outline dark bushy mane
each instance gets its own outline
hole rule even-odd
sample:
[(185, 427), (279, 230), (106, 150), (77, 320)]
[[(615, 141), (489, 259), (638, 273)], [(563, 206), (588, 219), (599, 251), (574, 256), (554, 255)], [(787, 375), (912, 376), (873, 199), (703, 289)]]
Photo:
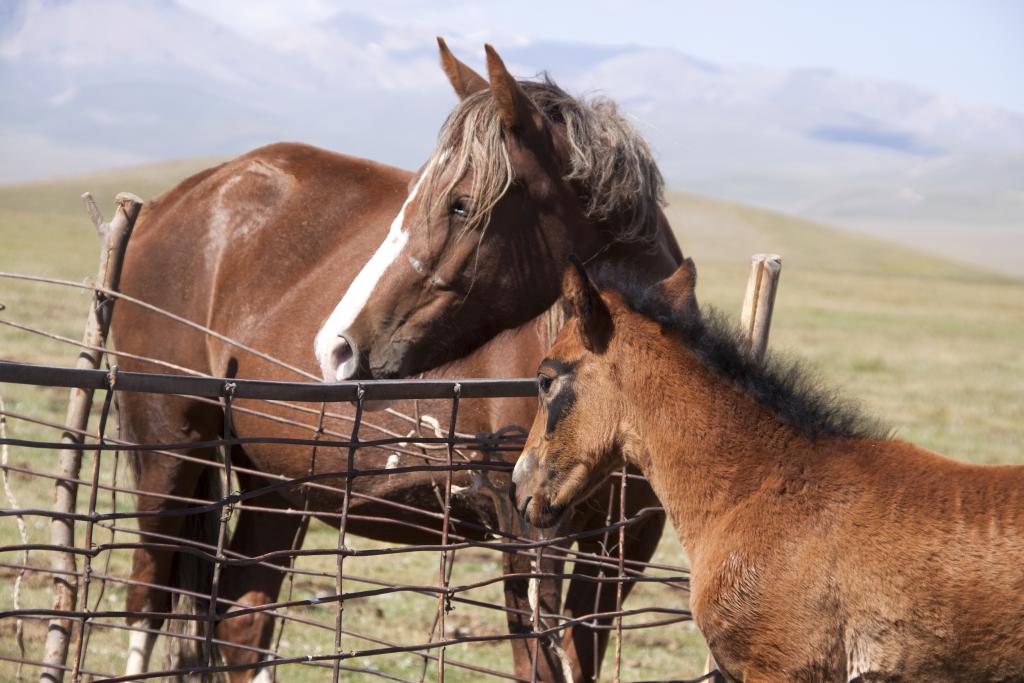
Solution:
[(763, 362), (757, 362), (749, 352), (749, 345), (740, 332), (735, 322), (722, 313), (710, 307), (701, 307), (701, 315), (694, 315), (666, 297), (655, 287), (640, 283), (621, 272), (606, 269), (590, 274), (598, 287), (619, 292), (629, 307), (677, 335), (684, 345), (712, 372), (734, 383), (759, 403), (810, 439), (820, 436), (843, 436), (882, 439), (891, 438), (892, 429), (881, 421), (865, 414), (859, 406), (844, 398), (798, 361), (769, 353)]

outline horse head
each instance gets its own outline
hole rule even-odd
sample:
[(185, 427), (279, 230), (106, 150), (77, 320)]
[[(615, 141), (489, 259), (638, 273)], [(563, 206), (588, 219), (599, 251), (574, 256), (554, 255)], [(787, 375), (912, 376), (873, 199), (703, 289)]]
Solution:
[(411, 181), (408, 194), (383, 243), (361, 270), (316, 336), (315, 351), (326, 381), (412, 376), (465, 355), (502, 331), (523, 324), (551, 306), (559, 294), (561, 267), (571, 253), (587, 258), (607, 251), (613, 243), (649, 253), (664, 220), (660, 211), (662, 179), (644, 141), (607, 101), (585, 102), (569, 96), (551, 81), (517, 82), (493, 48), (485, 47), (489, 81), (455, 58), (440, 38), (441, 64), (460, 100), (443, 127), (436, 150)]

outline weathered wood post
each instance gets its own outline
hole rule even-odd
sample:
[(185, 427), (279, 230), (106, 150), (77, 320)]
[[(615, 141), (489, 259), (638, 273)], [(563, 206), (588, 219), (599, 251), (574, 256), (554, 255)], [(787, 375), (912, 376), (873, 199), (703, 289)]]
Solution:
[[(741, 332), (750, 344), (751, 352), (758, 361), (762, 360), (766, 351), (774, 305), (781, 269), (781, 256), (776, 254), (754, 254), (751, 258), (750, 270), (740, 318)], [(704, 674), (708, 675), (717, 669), (713, 656), (709, 653), (706, 660)], [(719, 673), (709, 679), (713, 683), (724, 683), (724, 678)]]
[[(97, 285), (108, 290), (117, 290), (127, 243), (143, 203), (137, 196), (122, 192), (116, 198), (116, 213), (110, 223), (105, 223), (90, 194), (85, 193), (83, 199), (102, 241)], [(93, 390), (73, 388), (70, 393), (62, 442), (70, 446), (59, 451), (59, 478), (55, 485), (54, 512), (71, 513), (75, 512), (82, 453), (76, 446), (82, 444), (90, 413), (93, 397)], [(78, 354), (76, 369), (99, 369), (103, 354), (87, 347), (102, 347), (105, 343), (111, 320), (114, 300), (101, 292), (94, 291), (83, 338), (85, 348)], [(63, 679), (73, 622), (69, 619), (56, 617), (49, 621), (44, 656), (45, 668), (40, 677), (41, 683), (59, 683)], [(76, 558), (73, 553), (57, 552), (53, 558), (53, 610), (70, 611), (76, 608), (78, 587)], [(54, 517), (51, 526), (51, 544), (55, 547), (73, 548), (75, 544), (73, 519)]]
[(750, 343), (751, 352), (757, 360), (761, 360), (766, 351), (774, 305), (781, 269), (781, 256), (774, 254), (756, 254), (751, 257), (751, 263), (747, 286), (741, 313), (740, 324), (744, 336)]

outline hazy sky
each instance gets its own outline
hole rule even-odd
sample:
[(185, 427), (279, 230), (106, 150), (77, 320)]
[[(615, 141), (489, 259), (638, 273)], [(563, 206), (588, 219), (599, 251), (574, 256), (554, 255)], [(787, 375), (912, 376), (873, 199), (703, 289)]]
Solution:
[(322, 20), (342, 11), (364, 14), (396, 23), (417, 25), (435, 32), (479, 35), (481, 39), (513, 37), (608, 44), (634, 44), (670, 47), (717, 62), (779, 67), (828, 67), (851, 74), (908, 82), (971, 101), (1024, 111), (1024, 2), (1013, 0), (858, 0), (854, 2), (823, 2), (819, 0), (745, 1), (602, 0), (563, 2), (556, 0), (517, 0), (513, 2), (475, 2), (415, 0), (382, 0), (353, 2), (342, 0), (180, 0), (182, 4), (252, 35), (271, 33), (280, 26), (293, 27)]

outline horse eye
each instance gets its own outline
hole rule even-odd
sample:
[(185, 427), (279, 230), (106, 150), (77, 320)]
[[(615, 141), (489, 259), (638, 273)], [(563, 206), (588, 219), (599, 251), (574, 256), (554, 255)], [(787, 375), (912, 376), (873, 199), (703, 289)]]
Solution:
[(449, 206), (449, 213), (452, 215), (464, 218), (469, 216), (469, 211), (465, 203), (462, 199), (454, 199)]
[(541, 374), (542, 375), (538, 375), (538, 385), (542, 393), (546, 394), (550, 389), (554, 380), (549, 376)]

